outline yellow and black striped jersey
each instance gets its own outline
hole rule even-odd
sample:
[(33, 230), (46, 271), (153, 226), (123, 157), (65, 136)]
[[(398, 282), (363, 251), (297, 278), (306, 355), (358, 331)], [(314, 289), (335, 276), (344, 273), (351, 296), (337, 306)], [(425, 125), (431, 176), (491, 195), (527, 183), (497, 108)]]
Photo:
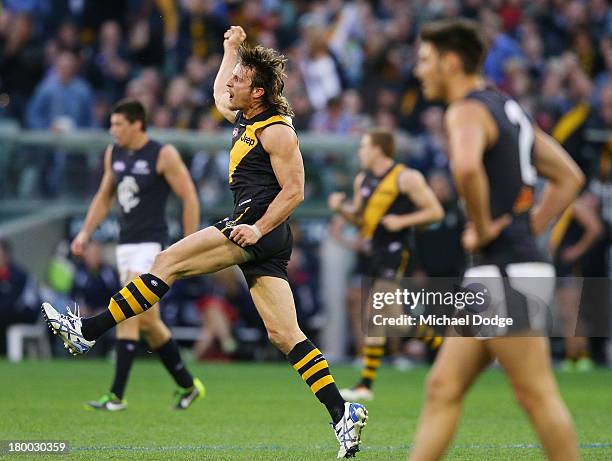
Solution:
[(234, 207), (241, 207), (247, 204), (251, 205), (267, 205), (272, 202), (281, 189), (273, 170), (268, 152), (266, 152), (257, 136), (257, 130), (276, 124), (283, 124), (293, 128), (290, 117), (281, 115), (273, 110), (267, 110), (248, 120), (240, 110), (237, 115), (232, 134), (232, 147), (230, 151), (229, 176), (229, 184), (234, 196)]
[(371, 172), (367, 172), (360, 187), (360, 194), (363, 200), (362, 213), (362, 222), (360, 233), (362, 237), (371, 240), (373, 248), (385, 246), (393, 242), (406, 242), (411, 229), (405, 229), (395, 232), (388, 231), (381, 223), (383, 216), (390, 214), (406, 214), (414, 211), (414, 206), (410, 199), (402, 193), (399, 187), (399, 176), (406, 167), (400, 164), (393, 164), (387, 172), (380, 177), (374, 176)]

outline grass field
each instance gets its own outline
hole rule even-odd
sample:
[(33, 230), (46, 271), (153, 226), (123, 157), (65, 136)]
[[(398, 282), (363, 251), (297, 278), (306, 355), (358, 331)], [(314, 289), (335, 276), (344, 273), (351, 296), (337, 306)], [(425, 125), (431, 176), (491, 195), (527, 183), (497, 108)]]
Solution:
[[(199, 460), (231, 460), (318, 461), (335, 459), (337, 446), (325, 411), (289, 366), (280, 364), (192, 364), (190, 368), (205, 381), (208, 396), (186, 412), (170, 411), (173, 384), (157, 361), (144, 359), (136, 362), (127, 393), (129, 406), (126, 412), (102, 413), (84, 410), (82, 402), (98, 397), (108, 388), (113, 365), (105, 361), (68, 359), (50, 362), (0, 363), (0, 440), (63, 440), (70, 442), (71, 454), (61, 456), (38, 456), (34, 459)], [(452, 460), (508, 460), (543, 459), (535, 438), (525, 418), (516, 405), (501, 371), (491, 370), (481, 378), (468, 397), (460, 430), (448, 458)], [(420, 407), (425, 369), (402, 373), (383, 367), (376, 387), (377, 399), (368, 405), (370, 420), (363, 438), (363, 448), (357, 459), (368, 460), (404, 460), (415, 426)], [(559, 376), (562, 392), (576, 420), (584, 460), (612, 460), (612, 371), (598, 371), (585, 374), (565, 374)], [(337, 382), (346, 385), (353, 382), (357, 371), (348, 367), (333, 367)], [(34, 458), (20, 455), (5, 455), (5, 459)]]

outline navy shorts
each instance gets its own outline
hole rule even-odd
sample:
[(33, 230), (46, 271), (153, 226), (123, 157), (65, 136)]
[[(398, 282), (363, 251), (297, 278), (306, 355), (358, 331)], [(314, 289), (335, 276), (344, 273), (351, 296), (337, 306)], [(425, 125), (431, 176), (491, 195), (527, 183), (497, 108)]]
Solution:
[[(293, 239), (288, 221), (285, 221), (264, 236), (254, 245), (242, 248), (252, 257), (249, 261), (239, 265), (250, 287), (257, 276), (271, 276), (288, 280), (287, 267), (292, 251)], [(252, 225), (258, 221), (267, 209), (267, 206), (252, 206), (235, 209), (231, 215), (213, 225), (218, 229), (229, 239), (232, 231), (235, 226), (242, 224)]]

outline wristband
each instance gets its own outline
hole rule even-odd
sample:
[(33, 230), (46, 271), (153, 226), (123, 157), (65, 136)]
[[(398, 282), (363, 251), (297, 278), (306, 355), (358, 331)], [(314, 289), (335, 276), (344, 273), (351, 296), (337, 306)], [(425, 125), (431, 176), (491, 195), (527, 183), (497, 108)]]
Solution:
[(253, 230), (259, 240), (261, 238), (263, 234), (262, 233), (259, 229), (255, 224), (254, 224), (250, 226), (252, 230)]

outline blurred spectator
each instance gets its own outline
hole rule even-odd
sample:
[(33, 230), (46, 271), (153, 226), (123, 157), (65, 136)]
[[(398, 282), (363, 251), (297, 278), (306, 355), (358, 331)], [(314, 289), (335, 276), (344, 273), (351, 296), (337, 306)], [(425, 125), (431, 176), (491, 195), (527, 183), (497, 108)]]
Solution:
[(81, 51), (81, 44), (78, 32), (77, 25), (72, 20), (68, 19), (61, 23), (54, 38), (47, 43), (52, 44), (56, 48), (56, 53), (63, 51), (68, 51), (77, 54)]
[(5, 240), (0, 240), (0, 354), (5, 353), (6, 341), (6, 330), (10, 325), (20, 323), (34, 323), (38, 318), (40, 311), (40, 298), (36, 282), (28, 273), (12, 260), (10, 244)]
[(314, 17), (303, 18), (304, 47), (301, 52), (299, 66), (308, 96), (312, 106), (319, 110), (324, 108), (330, 99), (340, 96), (342, 89), (342, 85), (337, 64), (327, 45), (325, 28), (316, 22)]
[(517, 42), (510, 36), (503, 32), (501, 19), (498, 14), (489, 9), (483, 9), (481, 13), (480, 18), (484, 34), (489, 44), (489, 49), (487, 57), (484, 64), (484, 74), (497, 85), (503, 84), (505, 76), (505, 63), (509, 59), (523, 56), (521, 49)]
[(223, 52), (223, 42), (221, 38), (230, 25), (221, 13), (216, 0), (185, 0), (184, 9), (181, 13), (179, 22), (177, 48), (179, 65), (182, 69), (190, 56), (203, 60), (213, 54)]
[(420, 149), (408, 158), (407, 162), (411, 167), (420, 171), (426, 176), (433, 170), (443, 169), (448, 167), (448, 157), (446, 153), (447, 140), (446, 138), (443, 117), (443, 109), (439, 107), (430, 107), (423, 112), (423, 124), (426, 131), (419, 136)]
[(0, 93), (4, 94), (5, 101), (2, 105), (6, 107), (6, 112), (8, 116), (23, 122), (28, 99), (35, 87), (42, 77), (42, 45), (33, 38), (32, 21), (29, 15), (25, 13), (14, 15), (5, 11), (0, 14)]
[[(108, 300), (122, 287), (118, 275), (114, 267), (104, 261), (102, 244), (92, 240), (86, 247), (82, 262), (76, 266), (70, 298), (76, 302), (82, 315), (87, 316), (94, 315), (107, 308)], [(97, 356), (105, 356), (111, 348), (114, 341), (114, 333), (109, 332), (97, 341), (97, 346), (93, 353)]]
[(177, 0), (135, 0), (127, 3), (127, 9), (125, 4), (116, 8), (119, 12), (128, 12), (127, 25), (127, 41), (130, 54), (134, 63), (146, 67), (150, 66), (164, 68), (171, 74), (177, 71), (174, 61), (174, 54), (170, 51), (176, 46), (178, 34)]
[(288, 280), (293, 292), (298, 320), (306, 335), (316, 339), (318, 331), (322, 326), (321, 307), (318, 295), (318, 259), (316, 253), (316, 249), (305, 241), (301, 228), (296, 224), (292, 222), (291, 227), (293, 239), (293, 250), (288, 266)]
[(187, 78), (181, 76), (173, 78), (169, 85), (165, 97), (165, 103), (170, 113), (171, 119), (171, 127), (181, 129), (195, 129), (197, 126), (198, 114), (193, 96), (193, 91)]
[(235, 265), (210, 275), (207, 281), (207, 294), (201, 297), (197, 302), (197, 307), (202, 316), (202, 330), (200, 336), (193, 349), (194, 355), (198, 358), (204, 358), (212, 354), (215, 347), (225, 356), (231, 356), (238, 348), (237, 342), (233, 335), (232, 330), (241, 313), (248, 309), (254, 312), (255, 308), (250, 299), (247, 287), (239, 280)]
[(111, 104), (122, 97), (131, 69), (131, 65), (127, 58), (127, 51), (124, 43), (120, 26), (116, 21), (107, 21), (102, 24), (99, 35), (98, 48), (92, 59), (88, 75), (88, 79), (97, 91), (101, 92), (106, 100)]
[(121, 287), (116, 270), (109, 264), (105, 263), (103, 256), (103, 249), (101, 244), (95, 241), (91, 241), (86, 247), (82, 262), (77, 266), (71, 291), (71, 298), (77, 302), (84, 316), (89, 316), (97, 314), (100, 310), (106, 308), (109, 300)]
[(90, 86), (87, 82), (78, 76), (78, 62), (76, 57), (73, 53), (65, 51), (58, 55), (53, 72), (38, 85), (28, 107), (27, 114), (28, 127), (36, 129), (50, 129), (58, 131), (64, 131), (76, 128), (86, 128), (92, 125), (92, 116), (93, 98)]
[(333, 97), (328, 100), (325, 108), (315, 112), (312, 118), (310, 129), (315, 132), (320, 133), (330, 133), (344, 135), (353, 133), (358, 127), (358, 119), (357, 115), (349, 111), (349, 108), (345, 105), (340, 97)]

